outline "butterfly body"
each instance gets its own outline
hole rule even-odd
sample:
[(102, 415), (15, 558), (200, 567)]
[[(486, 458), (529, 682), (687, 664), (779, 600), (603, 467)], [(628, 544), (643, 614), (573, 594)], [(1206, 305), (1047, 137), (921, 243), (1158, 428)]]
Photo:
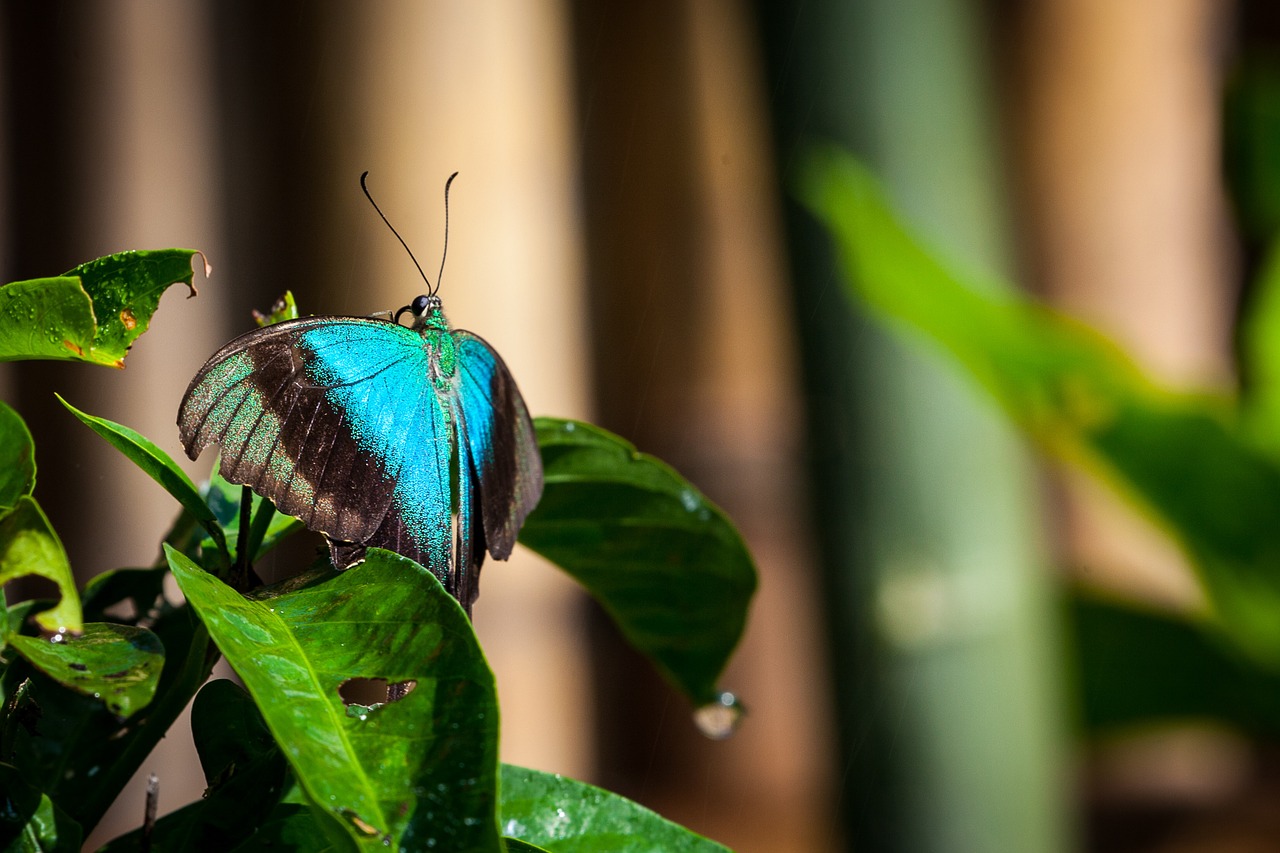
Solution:
[(330, 539), (333, 560), (341, 568), (358, 561), (367, 547), (382, 547), (406, 555), (432, 570), (468, 609), (477, 592), (476, 579), (486, 551), (498, 560), (509, 556), (520, 526), (541, 495), (542, 474), (532, 423), (511, 374), (495, 351), (476, 335), (449, 327), (438, 297), (425, 294), (396, 314), (412, 313), (413, 326), (371, 317), (313, 317), (290, 320), (248, 332), (214, 354), (191, 382), (177, 419), (184, 448), (193, 459), (210, 443), (221, 447), (220, 472), (229, 481), (246, 484)]

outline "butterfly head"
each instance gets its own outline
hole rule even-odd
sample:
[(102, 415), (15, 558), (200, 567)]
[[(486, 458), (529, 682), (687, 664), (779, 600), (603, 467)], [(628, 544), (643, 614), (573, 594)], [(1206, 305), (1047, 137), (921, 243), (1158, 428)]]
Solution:
[(439, 327), (447, 330), (447, 324), (444, 318), (441, 299), (435, 294), (423, 294), (418, 296), (408, 305), (403, 307), (396, 312), (395, 319), (397, 323), (403, 314), (409, 313), (413, 319), (412, 328), (417, 329), (428, 327)]

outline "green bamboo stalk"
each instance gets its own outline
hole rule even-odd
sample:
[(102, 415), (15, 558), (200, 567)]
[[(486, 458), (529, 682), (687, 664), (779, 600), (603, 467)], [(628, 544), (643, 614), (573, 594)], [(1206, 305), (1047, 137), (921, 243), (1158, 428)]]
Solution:
[[(849, 846), (860, 851), (1016, 851), (1056, 853), (1072, 846), (1066, 804), (1059, 651), (1045, 556), (1039, 545), (1034, 475), (1024, 448), (1001, 418), (937, 353), (913, 338), (892, 336), (846, 307), (825, 234), (793, 205), (788, 224), (805, 385), (818, 535), (823, 558), (841, 745), (840, 795)], [(958, 0), (819, 0), (802, 5), (759, 3), (782, 178), (804, 142), (827, 138), (851, 147), (873, 167), (904, 214), (951, 257), (980, 271), (1008, 268), (1004, 206), (982, 42), (980, 5)]]

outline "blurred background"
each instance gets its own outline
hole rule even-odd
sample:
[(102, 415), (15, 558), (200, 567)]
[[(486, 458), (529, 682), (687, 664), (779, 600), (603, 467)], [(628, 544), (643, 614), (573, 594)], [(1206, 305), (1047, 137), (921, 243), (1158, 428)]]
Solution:
[[(789, 199), (798, 146), (828, 138), (857, 151), (928, 240), (968, 266), (1006, 278), (1106, 332), (1159, 382), (1180, 389), (1233, 387), (1237, 313), (1280, 216), (1280, 134), (1280, 12), (1263, 0), (911, 0), (503, 2), (52, 1), (0, 4), (0, 281), (46, 276), (115, 250), (183, 246), (202, 250), (214, 268), (194, 301), (174, 287), (122, 373), (64, 363), (0, 369), (0, 393), (27, 419), (37, 440), (38, 493), (83, 580), (109, 568), (149, 564), (175, 509), (165, 494), (72, 419), (51, 396), (134, 427), (183, 460), (174, 423), (182, 391), (207, 356), (289, 288), (305, 313), (365, 314), (400, 307), (423, 289), (410, 262), (358, 191), (362, 170), (382, 208), (432, 273), (443, 241), (443, 181), (456, 169), (442, 295), (452, 323), (489, 339), (511, 367), (533, 413), (591, 419), (673, 464), (730, 513), (755, 553), (762, 581), (744, 642), (723, 680), (751, 712), (735, 738), (714, 744), (695, 733), (688, 706), (633, 656), (570, 582), (526, 552), (487, 568), (475, 619), (503, 701), (503, 759), (600, 783), (741, 851), (1280, 851), (1280, 755), (1266, 738), (1198, 718), (1104, 730), (1084, 724), (1077, 672), (1083, 656), (1061, 590), (1081, 581), (1173, 613), (1203, 608), (1199, 587), (1166, 537), (1094, 480), (1039, 460), (979, 392), (937, 356), (860, 318), (833, 274), (827, 237)], [(100, 842), (141, 823), (145, 774), (160, 775), (162, 815), (200, 796), (203, 778), (181, 721), (92, 839)]]

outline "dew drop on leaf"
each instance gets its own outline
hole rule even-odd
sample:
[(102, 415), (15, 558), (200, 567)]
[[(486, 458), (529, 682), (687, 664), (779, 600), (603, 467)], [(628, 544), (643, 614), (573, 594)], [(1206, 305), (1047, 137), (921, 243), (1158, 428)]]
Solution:
[(695, 710), (693, 716), (695, 724), (701, 733), (710, 739), (721, 740), (728, 738), (735, 733), (741, 721), (744, 711), (742, 704), (736, 695), (727, 691), (719, 694), (715, 700), (702, 706)]

